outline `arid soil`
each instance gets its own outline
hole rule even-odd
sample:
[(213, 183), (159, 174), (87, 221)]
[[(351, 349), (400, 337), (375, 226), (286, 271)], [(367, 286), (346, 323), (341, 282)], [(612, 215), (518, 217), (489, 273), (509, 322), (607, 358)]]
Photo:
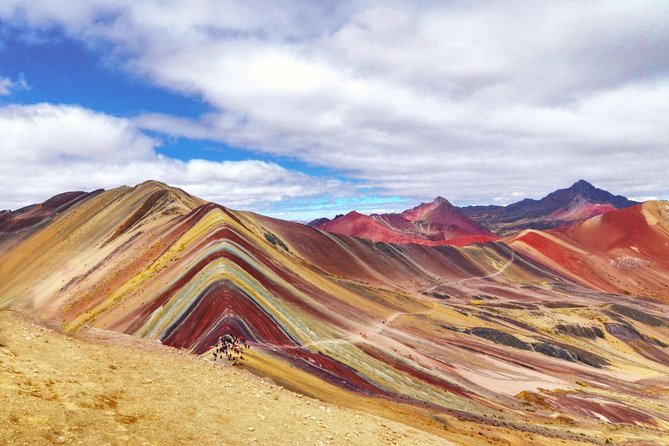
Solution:
[(1, 311), (0, 319), (0, 444), (24, 445), (58, 444), (113, 445), (120, 444), (149, 445), (190, 444), (244, 445), (248, 444), (351, 445), (445, 445), (453, 443), (411, 427), (361, 412), (345, 409), (297, 394), (235, 367), (216, 365), (202, 358), (153, 342), (103, 330), (84, 330), (75, 337), (66, 336), (10, 311)]

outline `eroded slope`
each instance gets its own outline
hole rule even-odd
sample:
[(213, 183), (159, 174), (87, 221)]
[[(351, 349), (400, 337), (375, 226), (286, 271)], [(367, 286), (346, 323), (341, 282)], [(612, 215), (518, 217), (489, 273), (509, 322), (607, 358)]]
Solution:
[[(153, 183), (106, 192), (68, 210), (0, 259), (0, 294), (3, 305), (25, 308), (74, 332), (88, 326), (128, 333), (207, 355), (217, 337), (228, 332), (248, 338), (253, 346), (244, 366), (285, 386), (314, 396), (418, 425), (440, 423), (449, 439), (496, 444), (554, 444), (555, 440), (601, 443), (610, 437), (622, 442), (643, 438), (652, 441), (667, 430), (666, 398), (669, 336), (664, 304), (601, 291), (605, 289), (575, 276), (557, 261), (544, 257), (544, 249), (525, 250), (521, 240), (456, 248), (385, 244), (326, 233), (304, 226), (207, 204), (161, 184)], [(667, 228), (665, 212), (654, 208), (645, 213), (655, 219), (653, 227)]]

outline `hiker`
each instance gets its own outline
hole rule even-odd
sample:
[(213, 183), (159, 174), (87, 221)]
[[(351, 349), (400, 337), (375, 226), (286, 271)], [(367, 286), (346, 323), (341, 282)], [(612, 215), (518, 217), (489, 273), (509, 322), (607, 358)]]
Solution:
[(215, 361), (219, 359), (223, 360), (224, 356), (235, 365), (239, 365), (244, 358), (243, 353), (244, 348), (248, 349), (249, 345), (245, 337), (241, 334), (239, 337), (227, 334), (218, 337), (218, 341), (216, 345), (211, 347), (215, 347), (213, 354)]

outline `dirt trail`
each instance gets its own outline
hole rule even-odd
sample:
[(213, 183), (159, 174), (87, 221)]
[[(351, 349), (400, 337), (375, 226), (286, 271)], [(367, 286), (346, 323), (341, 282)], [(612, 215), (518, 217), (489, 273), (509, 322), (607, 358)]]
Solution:
[(427, 289), (423, 290), (424, 293), (430, 292), (442, 286), (446, 286), (461, 285), (467, 282), (475, 280), (483, 280), (491, 278), (498, 276), (502, 274), (514, 263), (515, 259), (515, 252), (512, 252), (510, 260), (494, 272), (486, 275), (480, 276), (469, 277), (457, 280), (450, 280), (446, 278), (439, 279), (433, 286)]
[(8, 311), (1, 311), (0, 319), (0, 444), (90, 444), (103, 445), (236, 444), (365, 445), (448, 445), (453, 443), (414, 428), (365, 413), (342, 408), (296, 394), (242, 370), (229, 366), (214, 366), (207, 360), (152, 342), (116, 333), (97, 330), (84, 331), (75, 338), (65, 336)]
[(404, 315), (410, 315), (412, 316), (432, 313), (433, 309), (423, 311), (415, 312), (396, 312), (384, 319), (369, 325), (358, 328), (358, 332), (349, 335), (336, 338), (325, 339), (314, 341), (299, 345), (281, 345), (264, 342), (252, 342), (252, 345), (259, 346), (263, 346), (271, 350), (297, 350), (317, 346), (322, 346), (342, 344), (349, 344), (369, 342), (370, 337), (381, 335), (386, 330), (396, 332), (398, 331), (389, 326), (397, 318)]

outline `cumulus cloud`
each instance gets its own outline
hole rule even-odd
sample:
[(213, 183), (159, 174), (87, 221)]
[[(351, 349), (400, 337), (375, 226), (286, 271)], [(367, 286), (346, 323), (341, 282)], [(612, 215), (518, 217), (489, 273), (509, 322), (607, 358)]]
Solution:
[(145, 135), (130, 120), (111, 116), (75, 106), (44, 104), (25, 106), (11, 105), (0, 108), (0, 158), (0, 176), (3, 180), (3, 186), (0, 190), (0, 208), (13, 208), (41, 201), (57, 193), (65, 191), (116, 187), (122, 184), (133, 185), (148, 179), (156, 179), (187, 190), (195, 195), (233, 207), (262, 209), (282, 200), (288, 202), (318, 195), (335, 195), (344, 193), (347, 186), (336, 181), (313, 178), (298, 172), (288, 170), (276, 164), (256, 160), (216, 162), (194, 159), (185, 162), (158, 154), (155, 150), (161, 142)]
[(514, 2), (294, 2), (288, 6), (274, 2), (206, 2), (188, 3), (92, 1), (82, 5), (50, 1), (4, 2), (0, 15), (34, 30), (58, 28), (71, 37), (113, 49), (112, 56), (130, 72), (164, 88), (203, 99), (212, 110), (196, 120), (157, 114), (138, 117), (132, 124), (167, 134), (210, 139), (333, 168), (385, 194), (422, 198), (443, 195), (459, 203), (496, 201), (502, 203), (526, 196), (539, 196), (583, 177), (618, 194), (668, 197), (669, 109), (669, 2), (543, 2), (530, 6)]

